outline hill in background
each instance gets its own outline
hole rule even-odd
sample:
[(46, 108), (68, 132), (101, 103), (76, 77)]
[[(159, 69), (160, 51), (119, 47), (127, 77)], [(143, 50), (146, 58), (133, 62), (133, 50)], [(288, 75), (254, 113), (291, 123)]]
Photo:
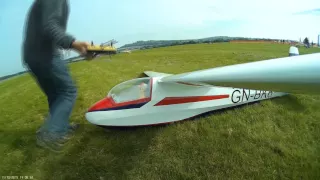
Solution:
[(217, 43), (235, 41), (256, 41), (275, 42), (279, 42), (283, 41), (288, 42), (296, 42), (298, 41), (288, 40), (284, 40), (265, 38), (256, 38), (238, 37), (220, 36), (216, 36), (214, 37), (210, 37), (199, 39), (176, 40), (157, 40), (139, 41), (129, 44), (127, 44), (118, 48), (119, 51), (126, 50), (143, 49), (147, 49), (161, 47), (172, 46), (189, 44), (210, 43)]

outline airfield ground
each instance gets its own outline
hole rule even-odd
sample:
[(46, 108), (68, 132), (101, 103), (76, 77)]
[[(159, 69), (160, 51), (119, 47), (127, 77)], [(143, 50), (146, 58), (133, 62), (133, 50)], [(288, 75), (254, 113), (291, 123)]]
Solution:
[[(187, 121), (164, 127), (145, 128), (125, 131), (115, 130), (106, 131), (87, 122), (84, 118), (84, 114), (89, 106), (106, 95), (113, 86), (119, 83), (136, 77), (145, 70), (150, 70), (167, 73), (179, 73), (202, 69), (279, 57), (284, 57), (288, 55), (289, 45), (277, 44), (238, 44), (221, 43), (178, 46), (136, 51), (130, 54), (120, 54), (113, 56), (111, 61), (106, 57), (101, 57), (93, 61), (83, 61), (70, 64), (71, 70), (79, 88), (79, 95), (71, 120), (83, 124), (76, 136), (70, 143), (64, 153), (57, 155), (36, 147), (35, 142), (35, 132), (42, 122), (47, 110), (45, 97), (28, 74), (0, 83), (0, 176), (31, 176), (35, 179), (53, 180), (60, 179), (88, 179), (92, 180), (129, 179), (281, 179), (320, 179), (320, 173), (320, 96), (302, 95), (292, 95), (226, 111), (193, 121)], [(300, 48), (300, 54), (320, 52), (320, 48)]]

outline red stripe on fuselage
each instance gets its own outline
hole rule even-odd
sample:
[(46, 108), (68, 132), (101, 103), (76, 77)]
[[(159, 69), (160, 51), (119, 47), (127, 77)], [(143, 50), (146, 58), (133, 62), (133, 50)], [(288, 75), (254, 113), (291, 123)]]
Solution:
[(215, 100), (229, 98), (229, 95), (215, 95), (213, 96), (199, 96), (181, 97), (167, 97), (162, 100), (153, 106), (156, 106), (171, 105), (178, 104), (188, 103), (204, 101)]

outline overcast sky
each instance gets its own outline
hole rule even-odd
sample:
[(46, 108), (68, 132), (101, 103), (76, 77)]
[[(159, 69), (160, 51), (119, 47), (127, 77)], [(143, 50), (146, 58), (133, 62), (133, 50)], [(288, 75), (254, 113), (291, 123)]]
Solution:
[[(119, 41), (117, 47), (140, 40), (190, 39), (224, 35), (225, 36), (238, 36), (253, 37), (286, 39), (299, 40), (300, 38), (309, 37), (311, 41), (317, 42), (317, 35), (320, 34), (320, 0), (314, 0), (293, 1), (283, 0), (199, 0), (195, 1), (175, 0), (155, 0), (151, 1), (147, 0), (123, 1), (89, 0), (69, 0), (70, 4), (70, 15), (68, 27), (68, 31), (78, 39), (90, 42), (92, 40), (98, 44), (114, 38)], [(24, 70), (21, 64), (21, 53), (22, 31), (27, 12), (33, 1), (34, 0), (1, 0), (0, 5), (0, 76), (11, 74)]]

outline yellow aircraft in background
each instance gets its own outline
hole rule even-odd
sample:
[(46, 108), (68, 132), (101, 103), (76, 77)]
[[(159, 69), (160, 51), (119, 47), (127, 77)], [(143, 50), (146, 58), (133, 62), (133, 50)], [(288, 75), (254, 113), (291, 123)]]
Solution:
[(87, 51), (90, 56), (92, 57), (96, 57), (96, 56), (101, 54), (102, 55), (109, 55), (116, 54), (117, 52), (117, 50), (113, 45), (118, 42), (114, 40), (110, 40), (110, 41), (103, 43), (99, 45), (95, 45), (94, 46), (93, 41), (90, 46), (87, 47)]

